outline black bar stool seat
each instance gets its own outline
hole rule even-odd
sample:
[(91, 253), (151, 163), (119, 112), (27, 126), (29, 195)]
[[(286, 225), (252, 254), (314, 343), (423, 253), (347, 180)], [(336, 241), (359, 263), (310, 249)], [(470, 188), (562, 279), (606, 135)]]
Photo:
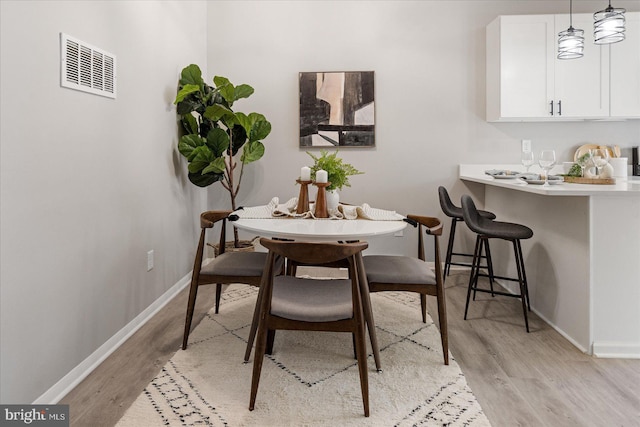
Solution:
[[(452, 219), (448, 242), (447, 252), (446, 252), (443, 278), (445, 279), (450, 273), (451, 265), (471, 267), (471, 263), (457, 262), (452, 261), (452, 256), (465, 257), (473, 257), (473, 254), (457, 252), (453, 252), (454, 241), (457, 223), (464, 220), (462, 208), (454, 205), (445, 187), (441, 186), (438, 189), (440, 203), (443, 213)], [(486, 265), (483, 267), (488, 269), (492, 284), (493, 271), (490, 259), (490, 250), (487, 242), (485, 250), (486, 255), (480, 257), (486, 259)], [(479, 210), (480, 215), (484, 218), (491, 219), (495, 219), (496, 215), (490, 211)]]
[[(529, 332), (527, 311), (530, 311), (530, 305), (526, 275), (521, 246), (521, 240), (533, 237), (533, 231), (527, 226), (515, 223), (494, 221), (481, 215), (470, 196), (462, 195), (462, 209), (465, 222), (470, 229), (477, 234), (467, 295), (464, 318), (466, 321), (471, 292), (473, 289), (475, 301), (475, 292), (486, 292), (506, 296), (520, 298), (522, 302), (526, 331)], [(493, 285), (490, 290), (478, 288), (478, 282), (482, 244), (492, 238), (496, 238), (511, 241), (513, 245), (518, 277), (514, 278), (498, 276), (493, 275), (493, 278), (519, 282), (520, 294), (515, 294), (493, 290)]]

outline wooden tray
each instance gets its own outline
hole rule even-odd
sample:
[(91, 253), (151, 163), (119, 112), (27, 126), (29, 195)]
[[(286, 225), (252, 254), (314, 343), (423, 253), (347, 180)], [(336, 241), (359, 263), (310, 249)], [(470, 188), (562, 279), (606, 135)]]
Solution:
[(564, 176), (564, 182), (570, 183), (589, 184), (611, 185), (616, 183), (615, 178), (588, 178), (580, 177)]

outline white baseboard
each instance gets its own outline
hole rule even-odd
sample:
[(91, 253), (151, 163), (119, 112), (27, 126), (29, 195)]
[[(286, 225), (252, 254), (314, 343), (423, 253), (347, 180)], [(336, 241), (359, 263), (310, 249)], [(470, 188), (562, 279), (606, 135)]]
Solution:
[(640, 359), (640, 343), (631, 344), (615, 342), (593, 342), (593, 355), (599, 358), (608, 358), (631, 359)]
[(579, 350), (586, 354), (591, 355), (589, 349), (583, 346), (576, 341), (560, 328), (534, 308), (531, 310), (542, 320), (550, 326), (557, 332), (566, 339)]
[[(591, 349), (586, 348), (577, 342), (570, 336), (540, 312), (534, 308), (531, 310), (542, 320), (546, 323), (578, 349), (584, 353), (600, 358), (638, 359), (640, 359), (640, 343), (633, 344), (616, 342), (594, 342)], [(500, 279), (496, 279), (496, 283), (504, 290), (513, 294), (517, 294), (520, 290), (514, 290), (516, 285), (510, 283), (506, 283)], [(456, 270), (461, 269), (456, 267)]]
[(182, 290), (188, 285), (191, 279), (191, 271), (174, 285), (119, 331), (96, 350), (49, 389), (34, 401), (33, 404), (56, 404), (63, 398), (118, 348)]
[[(587, 354), (591, 354), (588, 348), (586, 348), (580, 344), (576, 341), (564, 331), (555, 324), (549, 319), (545, 317), (542, 313), (535, 309), (535, 307), (532, 307), (532, 311), (542, 320), (550, 326), (557, 332), (566, 339), (573, 345), (581, 351)], [(515, 295), (519, 294), (519, 289), (516, 290), (516, 285), (512, 283), (506, 283), (500, 279), (496, 279), (495, 282), (506, 291), (510, 293)]]

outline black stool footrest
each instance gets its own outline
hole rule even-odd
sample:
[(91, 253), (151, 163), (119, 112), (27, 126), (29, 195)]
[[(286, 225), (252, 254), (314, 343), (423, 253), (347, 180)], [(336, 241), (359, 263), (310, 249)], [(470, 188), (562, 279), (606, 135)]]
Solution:
[(497, 295), (505, 296), (509, 297), (522, 298), (522, 295), (509, 293), (508, 292), (498, 291), (480, 288), (472, 287), (472, 290), (479, 292), (489, 293)]

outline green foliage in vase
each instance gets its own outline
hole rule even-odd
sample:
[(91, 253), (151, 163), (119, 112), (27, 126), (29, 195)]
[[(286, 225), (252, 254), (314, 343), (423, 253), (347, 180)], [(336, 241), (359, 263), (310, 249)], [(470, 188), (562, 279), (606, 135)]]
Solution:
[(582, 175), (582, 169), (579, 164), (575, 163), (574, 163), (567, 174), (567, 176), (576, 177), (581, 177)]
[(582, 175), (582, 168), (587, 166), (590, 156), (591, 155), (587, 152), (578, 158), (577, 162), (573, 164), (568, 173), (567, 172), (567, 176), (576, 177), (581, 177)]
[[(182, 134), (179, 141), (178, 150), (188, 161), (188, 178), (194, 184), (200, 187), (205, 187), (219, 181), (230, 194), (232, 209), (236, 209), (236, 196), (239, 190), (245, 165), (258, 160), (264, 155), (265, 149), (263, 141), (271, 131), (271, 123), (261, 114), (253, 112), (249, 114), (234, 111), (232, 107), (236, 101), (251, 96), (255, 90), (248, 84), (234, 85), (225, 77), (215, 76), (213, 80), (214, 86), (210, 86), (204, 82), (200, 68), (194, 63), (182, 69), (177, 95), (174, 102), (180, 119)], [(241, 164), (239, 172), (235, 168)], [(239, 160), (235, 159), (239, 153)]]
[(317, 170), (326, 170), (330, 184), (326, 189), (330, 191), (335, 189), (340, 190), (344, 187), (350, 187), (349, 176), (361, 174), (365, 174), (348, 163), (345, 163), (342, 158), (337, 157), (338, 152), (337, 150), (331, 154), (325, 150), (320, 150), (320, 156), (317, 156), (309, 152), (306, 153), (312, 157), (315, 163), (311, 168), (311, 176), (314, 181)]

